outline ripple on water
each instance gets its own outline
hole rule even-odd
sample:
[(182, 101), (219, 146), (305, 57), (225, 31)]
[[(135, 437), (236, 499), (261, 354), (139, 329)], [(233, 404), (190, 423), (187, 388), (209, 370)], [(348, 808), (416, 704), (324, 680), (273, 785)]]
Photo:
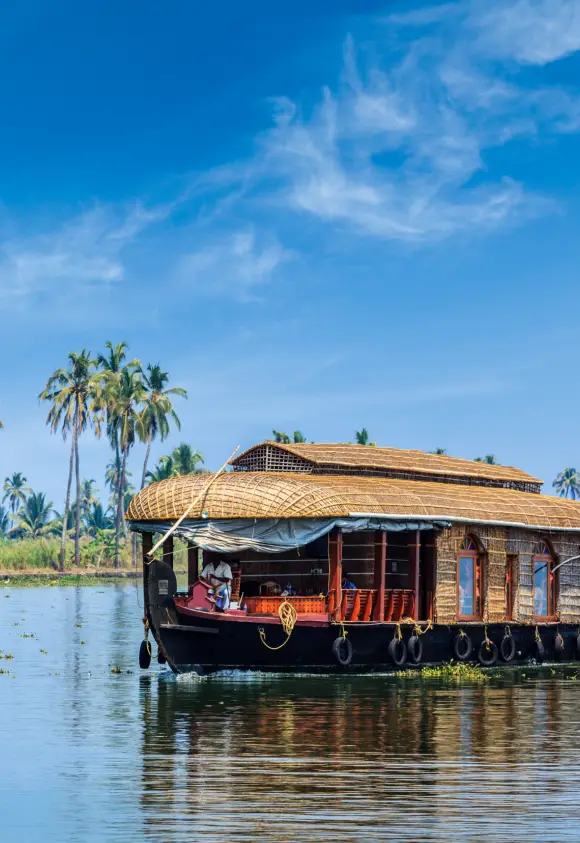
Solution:
[[(518, 671), (470, 685), (380, 676), (295, 676), (238, 672), (202, 677), (191, 674), (178, 677), (157, 666), (142, 674), (136, 664), (142, 628), (135, 584), (94, 588), (10, 589), (0, 617), (0, 650), (13, 656), (0, 680), (0, 743), (3, 759), (0, 781), (2, 839), (51, 843), (136, 841), (221, 843), (227, 841), (453, 841), (577, 841), (580, 837), (580, 808), (577, 800), (580, 759), (579, 682), (558, 671)], [(18, 637), (21, 631), (34, 634), (33, 638)]]

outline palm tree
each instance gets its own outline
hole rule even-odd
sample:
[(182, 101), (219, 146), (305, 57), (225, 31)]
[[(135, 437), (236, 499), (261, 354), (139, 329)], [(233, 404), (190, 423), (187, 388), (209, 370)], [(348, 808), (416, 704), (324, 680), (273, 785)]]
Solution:
[(162, 456), (159, 460), (153, 471), (147, 471), (147, 477), (150, 483), (157, 482), (176, 476), (176, 471), (173, 459), (171, 456)]
[(11, 520), (9, 512), (0, 504), (0, 538), (4, 538), (8, 536), (10, 529), (10, 524)]
[(168, 372), (163, 372), (158, 364), (154, 365), (148, 364), (146, 373), (143, 373), (143, 381), (147, 396), (145, 400), (145, 407), (142, 414), (147, 440), (147, 446), (142, 474), (141, 489), (145, 486), (147, 474), (147, 468), (152, 441), (158, 437), (162, 442), (169, 433), (169, 419), (172, 419), (178, 429), (181, 429), (180, 421), (173, 408), (170, 396), (176, 396), (187, 398), (187, 392), (184, 388), (178, 387), (167, 388), (169, 377)]
[(96, 537), (99, 531), (110, 530), (114, 529), (114, 522), (109, 513), (109, 509), (105, 510), (101, 502), (95, 500), (89, 507), (85, 516), (85, 523), (88, 535)]
[(27, 480), (21, 472), (16, 472), (10, 477), (6, 477), (3, 488), (4, 492), (2, 502), (8, 500), (9, 508), (12, 514), (15, 514), (21, 504), (25, 499), (27, 493), (31, 490), (26, 486)]
[(369, 441), (369, 435), (367, 430), (363, 427), (360, 431), (355, 431), (356, 444), (368, 446), (376, 447), (376, 442)]
[(558, 474), (552, 485), (556, 490), (558, 495), (565, 498), (569, 497), (574, 500), (580, 497), (580, 477), (575, 468), (568, 467)]
[[(140, 361), (136, 359), (126, 363), (126, 352), (129, 347), (127, 342), (123, 341), (114, 345), (109, 341), (104, 344), (108, 352), (104, 354), (98, 354), (97, 360), (105, 380), (110, 379), (112, 376), (120, 374), (124, 366), (130, 369), (135, 369), (140, 368)], [(110, 410), (106, 407), (107, 435), (113, 449), (119, 465), (121, 461), (119, 443), (116, 428), (112, 425), (111, 421)]]
[(83, 479), (81, 486), (80, 504), (81, 508), (81, 517), (84, 518), (88, 511), (90, 505), (97, 502), (97, 498), (96, 496), (99, 490), (95, 488), (96, 481), (93, 479)]
[(272, 430), (273, 437), (275, 442), (283, 444), (290, 444), (291, 440), (287, 433), (274, 430)]
[(54, 510), (52, 501), (48, 501), (44, 493), (35, 493), (31, 491), (24, 501), (16, 517), (17, 526), (11, 532), (24, 536), (34, 538), (45, 535), (53, 530), (54, 526), (51, 522), (51, 516)]
[(171, 458), (174, 465), (175, 475), (199, 474), (204, 471), (196, 466), (204, 461), (203, 455), (199, 452), (194, 450), (191, 446), (185, 443), (182, 443), (172, 451)]
[(108, 414), (111, 433), (119, 445), (121, 462), (117, 492), (117, 502), (115, 548), (115, 567), (119, 567), (119, 539), (123, 528), (124, 500), (123, 492), (126, 480), (126, 469), (129, 452), (137, 440), (145, 441), (146, 433), (140, 409), (148, 396), (143, 383), (141, 369), (125, 366), (119, 373), (105, 372), (103, 392)]
[(474, 458), (474, 462), (479, 462), (491, 465), (500, 465), (496, 460), (495, 455), (489, 454), (483, 457), (478, 457)]
[(93, 425), (97, 436), (100, 436), (100, 417), (101, 407), (100, 384), (95, 372), (97, 361), (91, 357), (89, 352), (84, 349), (79, 353), (72, 352), (68, 354), (69, 364), (67, 369), (58, 369), (50, 377), (45, 388), (38, 398), (51, 402), (51, 406), (47, 418), (47, 423), (54, 434), (60, 430), (64, 439), (71, 432), (71, 447), (67, 488), (63, 518), (60, 553), (59, 557), (61, 570), (64, 570), (66, 526), (70, 504), (70, 494), (74, 467), (76, 476), (76, 493), (75, 564), (80, 566), (80, 467), (78, 441), (81, 435), (89, 425)]
[(435, 455), (446, 455), (447, 453), (447, 449), (439, 447), (438, 447), (433, 450), (434, 451), (428, 452)]
[(293, 432), (293, 442), (298, 444), (299, 443), (306, 443), (306, 439), (300, 430), (298, 430)]

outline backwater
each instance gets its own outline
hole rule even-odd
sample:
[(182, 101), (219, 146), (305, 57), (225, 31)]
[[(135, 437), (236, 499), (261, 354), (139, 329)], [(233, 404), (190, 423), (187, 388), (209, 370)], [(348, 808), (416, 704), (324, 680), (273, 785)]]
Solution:
[(63, 843), (222, 841), (499, 841), (580, 841), (580, 680), (574, 671), (521, 669), (477, 683), (381, 675), (340, 677), (237, 674), (204, 678), (174, 676), (154, 662), (148, 672), (138, 670), (137, 655), (142, 633), (139, 583), (19, 588), (0, 583), (0, 651), (0, 686), (0, 841)]

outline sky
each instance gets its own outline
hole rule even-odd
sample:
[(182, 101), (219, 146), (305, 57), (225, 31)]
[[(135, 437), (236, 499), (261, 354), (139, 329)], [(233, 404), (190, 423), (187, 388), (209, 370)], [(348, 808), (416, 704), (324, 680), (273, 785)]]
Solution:
[[(350, 441), (363, 425), (379, 445), (429, 450), (445, 446), (449, 454), (469, 458), (490, 453), (551, 483), (560, 469), (580, 464), (578, 319), (580, 300), (580, 0), (464, 0), (442, 3), (341, 0), (214, 2), (22, 0), (3, 4), (0, 13), (0, 390), (0, 478), (19, 470), (62, 510), (70, 444), (49, 433), (38, 395), (70, 351), (102, 352), (106, 341), (130, 343), (130, 355), (161, 366), (190, 397), (175, 404), (183, 427), (153, 447), (153, 461), (184, 440), (203, 453), (207, 467), (217, 469), (239, 444), (243, 449), (280, 431), (300, 430), (312, 441)], [(81, 440), (81, 471), (103, 491), (108, 443), (89, 434)], [(129, 464), (136, 480), (145, 448), (136, 446)]]

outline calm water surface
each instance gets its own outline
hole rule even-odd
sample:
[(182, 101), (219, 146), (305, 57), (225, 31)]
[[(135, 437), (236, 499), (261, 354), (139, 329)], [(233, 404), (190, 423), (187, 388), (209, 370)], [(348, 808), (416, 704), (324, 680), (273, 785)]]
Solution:
[(271, 841), (580, 841), (580, 681), (546, 670), (543, 676), (515, 674), (480, 685), (453, 686), (434, 681), (396, 679), (390, 676), (337, 678), (236, 675), (209, 679), (175, 678), (157, 666), (145, 675), (136, 664), (141, 632), (138, 588), (132, 584), (94, 587), (0, 588), (0, 649), (14, 658), (0, 661), (0, 706), (0, 837), (2, 841), (84, 842)]

